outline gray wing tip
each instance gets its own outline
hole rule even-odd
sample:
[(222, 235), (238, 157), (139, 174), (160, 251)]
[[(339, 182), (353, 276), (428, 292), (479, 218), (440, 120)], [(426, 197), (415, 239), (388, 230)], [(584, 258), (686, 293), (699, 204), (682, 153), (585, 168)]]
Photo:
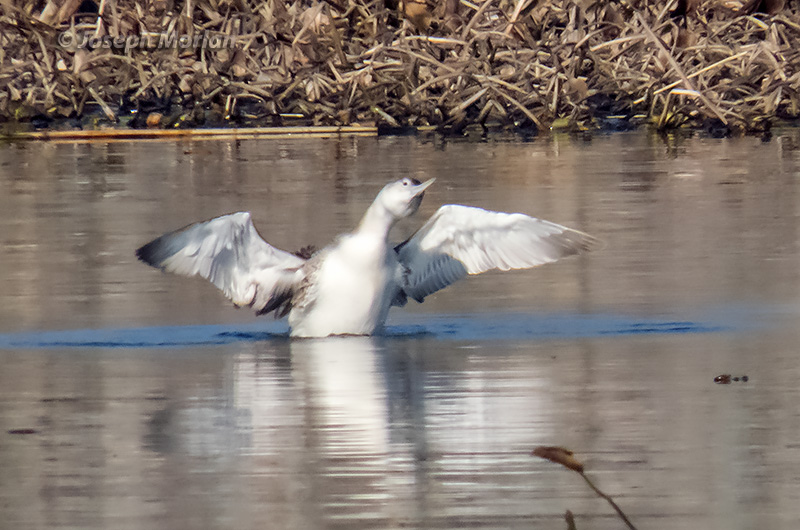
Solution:
[(581, 233), (582, 237), (581, 244), (580, 248), (581, 252), (596, 252), (602, 250), (607, 247), (606, 241), (588, 234)]
[(562, 227), (563, 231), (559, 234), (554, 235), (554, 241), (557, 241), (559, 245), (568, 250), (570, 254), (580, 254), (599, 251), (606, 247), (606, 241), (581, 231), (565, 227)]
[(158, 238), (138, 248), (135, 252), (137, 258), (143, 262), (153, 267), (160, 268), (162, 262), (167, 256), (163, 256), (163, 247), (161, 244), (161, 238)]
[(200, 232), (199, 234), (197, 229), (202, 229), (209, 221), (198, 222), (183, 227), (174, 231), (166, 233), (142, 246), (135, 251), (137, 258), (151, 266), (158, 268), (163, 268), (164, 262), (177, 253), (189, 243), (193, 237), (199, 237), (201, 238), (207, 234)]
[(182, 235), (183, 231), (178, 231), (163, 235), (138, 248), (135, 252), (138, 259), (151, 266), (157, 268), (163, 268), (166, 260), (177, 253), (183, 247), (185, 243), (180, 236)]

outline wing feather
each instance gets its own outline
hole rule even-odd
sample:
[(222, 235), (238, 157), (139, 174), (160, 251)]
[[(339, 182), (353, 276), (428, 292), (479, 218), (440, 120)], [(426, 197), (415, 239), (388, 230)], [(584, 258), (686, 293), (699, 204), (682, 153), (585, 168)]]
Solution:
[(495, 269), (504, 270), (528, 268), (552, 262), (567, 256), (594, 250), (601, 246), (600, 241), (590, 235), (553, 223), (518, 213), (506, 213), (459, 205), (443, 205), (416, 234), (396, 248), (399, 260), (406, 269), (404, 289), (407, 295), (418, 301), (466, 276)]
[(193, 224), (164, 235), (139, 248), (136, 252), (137, 257), (151, 266), (183, 276), (200, 276), (210, 281), (238, 306), (251, 306), (259, 312), (267, 312), (280, 306), (290, 298), (305, 259), (271, 246), (262, 239), (254, 227), (249, 212), (240, 212)]

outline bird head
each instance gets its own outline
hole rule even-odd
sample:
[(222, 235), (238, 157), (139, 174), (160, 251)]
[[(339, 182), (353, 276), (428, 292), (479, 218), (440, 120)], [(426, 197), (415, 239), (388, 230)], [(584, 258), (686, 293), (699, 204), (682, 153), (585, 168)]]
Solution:
[(383, 207), (387, 209), (394, 217), (399, 219), (411, 216), (417, 211), (421, 203), (425, 191), (435, 180), (435, 178), (430, 179), (423, 183), (415, 179), (409, 178), (404, 178), (397, 181), (387, 184), (379, 194), (378, 199)]

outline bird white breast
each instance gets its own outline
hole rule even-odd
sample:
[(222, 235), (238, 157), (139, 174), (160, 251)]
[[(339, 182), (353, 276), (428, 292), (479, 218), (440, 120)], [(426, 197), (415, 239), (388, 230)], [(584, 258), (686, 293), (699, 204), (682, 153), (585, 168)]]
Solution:
[(293, 336), (304, 337), (319, 337), (334, 334), (371, 334), (380, 328), (384, 323), (397, 287), (395, 280), (398, 263), (393, 249), (387, 249), (386, 242), (362, 235), (349, 235), (344, 237), (333, 247), (328, 250), (316, 273), (311, 291), (314, 300), (302, 310), (293, 310), (289, 319)]

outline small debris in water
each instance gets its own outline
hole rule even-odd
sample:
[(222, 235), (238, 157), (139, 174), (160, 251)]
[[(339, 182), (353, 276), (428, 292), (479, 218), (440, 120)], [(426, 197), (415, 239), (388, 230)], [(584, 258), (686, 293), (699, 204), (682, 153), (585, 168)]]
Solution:
[(565, 518), (567, 525), (568, 530), (576, 530), (576, 527), (573, 514), (570, 510), (566, 510), (565, 514)]
[(750, 378), (746, 375), (740, 376), (742, 377), (736, 376), (734, 377), (729, 374), (722, 374), (714, 377), (714, 382), (718, 384), (730, 384), (732, 381), (737, 382), (741, 381), (742, 382), (748, 382)]
[(560, 464), (574, 471), (581, 473), (583, 472), (583, 464), (576, 459), (573, 452), (562, 447), (554, 446), (538, 446), (532, 451), (532, 455)]
[(37, 434), (38, 432), (37, 430), (29, 428), (23, 428), (19, 429), (13, 429), (7, 430), (8, 434), (17, 435), (24, 435)]

